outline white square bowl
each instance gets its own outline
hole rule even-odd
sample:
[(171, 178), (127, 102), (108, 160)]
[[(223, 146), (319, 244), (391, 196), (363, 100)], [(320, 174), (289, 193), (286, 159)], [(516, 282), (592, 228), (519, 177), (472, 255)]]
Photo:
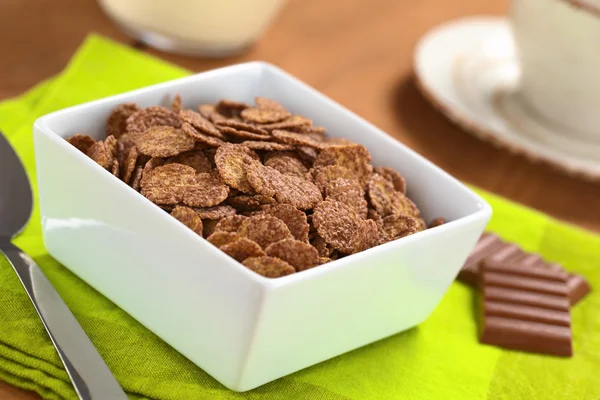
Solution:
[[(228, 388), (238, 391), (248, 390), (278, 378), (407, 329), (425, 321), (443, 297), (491, 216), (489, 205), (461, 183), (363, 119), (278, 68), (265, 63), (255, 62), (219, 69), (76, 106), (41, 117), (34, 125), (35, 143), (44, 244), (52, 256)], [(181, 94), (187, 107), (228, 98), (251, 102), (257, 94), (278, 100), (293, 112), (310, 117), (332, 136), (343, 136), (368, 147), (375, 165), (392, 166), (407, 179), (409, 195), (421, 209), (426, 221), (441, 215), (451, 222), (303, 272), (276, 279), (261, 277), (218, 250), (63, 140), (74, 133), (86, 133), (98, 139), (104, 134), (105, 120), (112, 109), (122, 102), (135, 102), (143, 106), (162, 104), (175, 93)]]

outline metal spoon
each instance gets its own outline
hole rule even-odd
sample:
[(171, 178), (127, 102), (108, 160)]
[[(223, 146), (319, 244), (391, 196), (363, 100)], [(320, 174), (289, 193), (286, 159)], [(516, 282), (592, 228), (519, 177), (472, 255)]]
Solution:
[(32, 211), (33, 201), (31, 188), (23, 166), (4, 135), (0, 132), (0, 253), (4, 254), (17, 274), (45, 327), (48, 334), (56, 349), (80, 399), (85, 400), (127, 400), (126, 395), (93, 345), (75, 318), (41, 270), (29, 256), (11, 243), (11, 239), (17, 235), (26, 224)]

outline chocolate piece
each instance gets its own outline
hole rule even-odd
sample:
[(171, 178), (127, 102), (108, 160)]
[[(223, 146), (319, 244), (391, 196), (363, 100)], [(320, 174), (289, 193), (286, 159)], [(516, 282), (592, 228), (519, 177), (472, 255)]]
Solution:
[(495, 317), (488, 317), (486, 320), (486, 326), (480, 340), (483, 343), (489, 344), (511, 349), (518, 350), (569, 357), (573, 356), (572, 349), (571, 329), (567, 327), (552, 324), (532, 322), (509, 318)]
[(557, 313), (555, 310), (547, 309), (519, 304), (512, 304), (500, 302), (488, 301), (485, 305), (487, 315), (515, 319), (526, 319), (533, 322), (554, 324), (561, 326), (570, 326), (570, 317), (568, 313), (560, 312)]
[(486, 271), (484, 282), (489, 285), (506, 288), (517, 289), (521, 289), (533, 292), (553, 294), (553, 295), (568, 296), (568, 288), (566, 284), (569, 275), (564, 271), (554, 271), (541, 267), (531, 268), (517, 264), (489, 264), (486, 259), (484, 263)]
[[(568, 275), (567, 285), (569, 294), (569, 298), (571, 305), (575, 305), (577, 303), (591, 291), (591, 287), (588, 283), (583, 276), (577, 274), (567, 273)], [(561, 265), (554, 263), (547, 263), (543, 265), (548, 269), (555, 270), (563, 270), (563, 267)]]
[(492, 252), (492, 253), (485, 257), (485, 261), (489, 262), (491, 264), (511, 263), (516, 261), (522, 258), (526, 255), (523, 251), (518, 245), (511, 243), (503, 243), (499, 248)]
[(486, 270), (488, 273), (493, 272), (509, 272), (517, 276), (539, 278), (547, 279), (553, 281), (562, 282), (566, 282), (569, 277), (569, 274), (561, 268), (559, 269), (554, 269), (546, 268), (544, 264), (532, 267), (530, 265), (519, 260), (513, 263), (494, 263), (487, 260), (482, 261), (486, 266)]
[(571, 305), (574, 305), (578, 302), (590, 292), (591, 288), (589, 284), (581, 275), (575, 274), (570, 274), (567, 281), (567, 285), (569, 293), (569, 298)]
[(491, 300), (526, 305), (528, 305), (540, 308), (565, 310), (569, 310), (570, 306), (569, 301), (560, 296), (549, 295), (540, 293), (491, 286), (486, 289), (485, 297)]
[[(533, 253), (525, 253), (524, 256), (518, 259), (518, 263), (523, 266), (526, 267), (541, 267), (545, 265), (545, 263), (541, 256), (537, 254)], [(563, 268), (559, 266), (560, 270), (561, 269)]]
[(503, 268), (497, 264), (490, 264), (486, 261), (480, 268), (481, 309), (480, 342), (511, 349), (563, 356), (573, 356), (572, 345), (567, 282), (568, 276), (562, 271), (539, 267), (530, 267), (510, 264)]
[(482, 263), (497, 268), (509, 268), (516, 265), (518, 270), (539, 268), (542, 267), (549, 270), (556, 271), (561, 271), (562, 275), (568, 277), (567, 288), (571, 305), (574, 305), (589, 293), (591, 289), (590, 284), (580, 275), (567, 273), (561, 265), (554, 263), (546, 263), (539, 254), (525, 252), (515, 244), (507, 243), (503, 242), (498, 236), (488, 233), (484, 233), (468, 258), (459, 274), (457, 279), (472, 286), (476, 286), (479, 279), (479, 270)]
[(471, 252), (458, 276), (458, 279), (473, 286), (477, 284), (479, 273), (480, 262), (486, 257), (501, 247), (503, 243), (501, 239), (496, 235), (488, 233), (484, 233), (479, 240), (472, 252)]

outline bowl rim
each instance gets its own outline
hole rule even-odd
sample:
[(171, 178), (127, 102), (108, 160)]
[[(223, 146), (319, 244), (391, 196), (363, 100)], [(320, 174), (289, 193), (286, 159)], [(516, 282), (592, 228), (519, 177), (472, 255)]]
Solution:
[[(140, 201), (139, 206), (160, 215), (165, 223), (178, 225), (179, 229), (200, 243), (209, 244), (208, 248), (226, 263), (235, 264), (238, 271), (253, 282), (265, 288), (270, 289), (302, 283), (307, 280), (315, 279), (319, 276), (333, 273), (346, 267), (348, 263), (356, 263), (394, 247), (403, 246), (415, 240), (421, 240), (431, 236), (458, 229), (491, 216), (492, 208), (484, 199), (463, 183), (401, 142), (395, 139), (362, 117), (276, 66), (267, 62), (253, 61), (214, 69), (144, 87), (83, 103), (52, 112), (38, 118), (34, 123), (34, 130), (42, 133), (55, 144), (88, 167), (112, 179), (118, 180), (125, 190), (130, 190)], [(268, 278), (252, 271), (211, 244), (203, 237), (195, 233), (135, 190), (71, 145), (58, 133), (49, 126), (52, 120), (62, 118), (70, 113), (93, 107), (110, 102), (126, 102), (129, 98), (162, 89), (166, 89), (174, 85), (226, 75), (256, 68), (269, 71), (288, 81), (295, 82), (319, 97), (330, 107), (340, 108), (350, 116), (361, 121), (369, 129), (373, 130), (379, 137), (416, 155), (417, 162), (428, 164), (438, 174), (454, 185), (464, 189), (478, 209), (470, 214), (448, 222), (432, 230), (428, 229), (366, 250), (307, 270), (277, 278)]]

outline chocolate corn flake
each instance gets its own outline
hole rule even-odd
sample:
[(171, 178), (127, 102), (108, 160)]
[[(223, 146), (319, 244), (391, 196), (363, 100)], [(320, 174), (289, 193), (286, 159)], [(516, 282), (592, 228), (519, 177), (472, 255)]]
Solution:
[(336, 201), (324, 200), (315, 206), (312, 221), (320, 236), (329, 244), (334, 248), (346, 254), (350, 254), (354, 252), (355, 233), (362, 228), (364, 222), (354, 210), (345, 204)]
[(322, 135), (313, 133), (299, 132), (297, 132), (305, 136), (305, 137), (310, 138), (316, 141), (321, 143), (325, 146), (339, 145), (335, 142), (332, 143), (332, 142)]
[(314, 148), (306, 146), (297, 146), (296, 149), (298, 156), (304, 160), (312, 164), (313, 164), (316, 159), (318, 155), (317, 151)]
[(350, 145), (332, 146), (326, 147), (321, 151), (314, 163), (315, 167), (319, 166), (338, 165), (346, 168), (354, 174), (364, 188), (366, 186), (372, 173), (373, 167), (369, 164), (371, 157), (368, 151), (364, 146), (355, 144)]
[(194, 211), (204, 220), (219, 220), (228, 216), (236, 215), (237, 211), (233, 207), (226, 205), (219, 205), (214, 207), (202, 208), (194, 208)]
[(400, 214), (396, 211), (400, 208), (401, 194), (395, 191), (391, 183), (378, 175), (373, 177), (370, 181), (368, 188), (368, 194), (370, 203), (377, 212), (382, 216), (397, 214)]
[(248, 258), (265, 256), (267, 255), (259, 245), (255, 242), (249, 239), (245, 238), (240, 239), (232, 242), (221, 246), (218, 248), (239, 262), (242, 262)]
[(277, 170), (281, 173), (285, 175), (290, 175), (305, 178), (306, 174), (308, 171), (301, 161), (297, 157), (284, 154), (278, 154), (270, 157), (265, 161), (264, 165), (272, 168)]
[(181, 120), (178, 114), (165, 107), (159, 106), (152, 106), (135, 112), (128, 117), (126, 121), (126, 132), (136, 133), (146, 131), (148, 128), (156, 126), (168, 126), (176, 128), (181, 128)]
[(177, 206), (171, 211), (171, 215), (175, 218), (199, 235), (202, 236), (203, 232), (203, 226), (202, 221), (195, 211), (188, 207), (181, 206)]
[(270, 244), (265, 250), (267, 255), (269, 256), (278, 258), (288, 263), (297, 271), (301, 271), (315, 267), (319, 264), (319, 255), (316, 249), (308, 243), (292, 239), (286, 239)]
[(217, 148), (212, 147), (210, 148), (201, 150), (204, 154), (210, 163), (212, 167), (212, 168), (216, 169), (215, 157), (217, 149)]
[(276, 278), (292, 274), (296, 272), (294, 268), (283, 260), (273, 257), (263, 256), (261, 257), (252, 257), (244, 260), (243, 265), (255, 272), (263, 276), (270, 278)]
[(192, 110), (183, 110), (179, 112), (180, 119), (185, 122), (189, 124), (199, 132), (207, 135), (216, 137), (220, 139), (224, 138), (220, 131), (207, 119), (200, 114)]
[(216, 231), (206, 238), (210, 243), (217, 247), (223, 246), (241, 239), (241, 236), (235, 232)]
[(120, 176), (122, 180), (126, 183), (130, 182), (134, 173), (136, 167), (139, 154), (136, 147), (132, 146), (124, 155), (121, 166), (121, 172)]
[(363, 220), (359, 228), (356, 232), (353, 240), (353, 244), (354, 248), (353, 253), (361, 252), (373, 247), (377, 246), (380, 242), (380, 230), (378, 225), (375, 221), (371, 220)]
[[(283, 151), (275, 151), (264, 154), (263, 159), (265, 165), (271, 158), (285, 157), (286, 158), (293, 158), (301, 162), (303, 166), (307, 169), (311, 167), (311, 163), (304, 160), (297, 152), (293, 146), (291, 146), (292, 148), (291, 150)], [(308, 176), (307, 179), (311, 179)]]
[(222, 99), (217, 103), (216, 107), (216, 111), (220, 114), (224, 116), (229, 117), (238, 116), (241, 111), (251, 106), (246, 103), (228, 99)]
[(277, 143), (273, 142), (261, 141), (245, 141), (240, 144), (253, 150), (264, 151), (287, 151), (294, 150), (294, 146)]
[(194, 140), (180, 129), (169, 126), (153, 126), (142, 132), (136, 133), (134, 137), (134, 141), (139, 153), (153, 157), (167, 157), (174, 156), (194, 148)]
[(140, 108), (137, 104), (133, 103), (125, 103), (117, 106), (112, 112), (108, 118), (106, 124), (106, 136), (114, 135), (117, 139), (127, 131), (127, 119), (134, 114), (140, 110)]
[[(410, 198), (405, 195), (401, 194), (400, 199), (399, 205), (396, 211), (396, 214), (407, 215), (415, 218), (420, 219), (420, 211), (414, 202)], [(426, 229), (426, 225), (423, 220), (422, 229)]]
[(213, 123), (227, 119), (223, 115), (219, 114), (216, 109), (216, 106), (212, 104), (202, 104), (198, 106), (198, 112), (201, 116), (210, 121)]
[(311, 239), (310, 243), (317, 251), (320, 257), (326, 257), (328, 258), (332, 253), (334, 249), (321, 237), (320, 237), (317, 232), (316, 235)]
[(68, 142), (79, 150), (85, 154), (87, 154), (88, 150), (95, 144), (95, 140), (88, 135), (76, 134), (67, 139), (67, 143)]
[(444, 218), (440, 217), (438, 217), (431, 221), (429, 225), (429, 228), (433, 228), (439, 226), (440, 226), (446, 223), (446, 221)]
[(182, 103), (182, 98), (179, 93), (174, 96), (171, 106), (171, 110), (175, 113), (180, 113), (180, 110), (181, 112), (183, 108)]
[(243, 192), (240, 191), (234, 188), (230, 188), (230, 193), (229, 197), (233, 197), (243, 195)]
[(255, 210), (251, 211), (246, 211), (241, 214), (245, 216), (247, 217), (250, 217), (259, 215), (263, 215), (264, 214), (262, 211), (258, 210)]
[[(234, 188), (231, 188), (230, 186), (230, 191), (229, 196), (230, 198), (233, 197), (244, 195), (243, 192), (240, 191)], [(218, 172), (217, 173), (218, 175)]]
[[(299, 127), (299, 131), (303, 133), (312, 134), (325, 135), (326, 131), (326, 128), (319, 126), (302, 126), (304, 127)], [(287, 128), (293, 131), (297, 131), (295, 127), (291, 128)]]
[(383, 218), (381, 224), (381, 232), (385, 240), (389, 241), (416, 233), (419, 229), (419, 222), (413, 217), (401, 215), (390, 215)]
[(373, 174), (368, 184), (368, 193), (371, 205), (381, 216), (394, 215), (406, 215), (415, 217), (419, 217), (419, 210), (409, 198), (394, 189), (392, 182), (377, 174)]
[(287, 112), (286, 108), (278, 102), (274, 100), (264, 97), (260, 96), (256, 96), (254, 99), (257, 108), (262, 109), (277, 110), (275, 111)]
[(282, 179), (280, 188), (274, 196), (279, 203), (290, 204), (301, 210), (308, 210), (313, 208), (318, 202), (322, 200), (322, 195), (316, 186), (311, 182), (303, 178), (281, 174), (284, 178)]
[(245, 159), (259, 160), (258, 155), (250, 149), (244, 146), (233, 144), (227, 144), (218, 148), (215, 157), (215, 162), (219, 173), (224, 182), (230, 186), (245, 193), (253, 193), (254, 191), (247, 178), (245, 163)]
[(225, 127), (232, 128), (238, 130), (252, 133), (265, 136), (269, 136), (269, 132), (263, 129), (259, 126), (232, 119), (225, 120), (219, 121), (214, 124), (220, 129)]
[(244, 162), (243, 167), (247, 180), (254, 191), (259, 194), (269, 197), (274, 197), (278, 190), (282, 185), (282, 174), (278, 171), (265, 166), (258, 161), (245, 159)]
[(264, 249), (272, 243), (285, 239), (293, 239), (293, 237), (285, 223), (279, 219), (271, 215), (256, 215), (249, 218), (242, 222), (238, 231), (240, 235), (256, 242)]
[(310, 135), (311, 137), (318, 138), (329, 145), (330, 146), (339, 146), (356, 145), (358, 144), (346, 138), (332, 137), (325, 137), (322, 135), (317, 134), (305, 133), (306, 135)]
[(307, 217), (305, 213), (288, 204), (274, 204), (262, 206), (260, 210), (265, 214), (271, 215), (283, 221), (288, 228), (293, 237), (297, 240), (304, 242), (308, 242), (308, 234), (310, 226), (307, 221)]
[(200, 173), (195, 176), (194, 184), (186, 188), (183, 198), (183, 203), (191, 207), (204, 208), (216, 206), (224, 201), (229, 196), (229, 188), (221, 179), (218, 174)]
[(212, 171), (212, 167), (211, 163), (208, 159), (203, 151), (199, 150), (193, 150), (181, 153), (173, 157), (169, 157), (166, 161), (167, 164), (172, 163), (177, 163), (189, 166), (195, 169), (199, 173), (208, 173)]
[(326, 193), (326, 189), (330, 182), (340, 178), (347, 179), (357, 179), (354, 173), (347, 168), (339, 165), (333, 165), (329, 166), (318, 166), (311, 169), (310, 172), (313, 181), (317, 187), (318, 187), (324, 196)]
[(241, 195), (229, 197), (227, 200), (228, 204), (240, 211), (253, 211), (258, 209), (262, 206), (266, 204), (273, 204), (277, 202), (272, 196), (258, 195)]
[[(332, 144), (327, 140), (328, 138), (324, 135), (326, 134), (314, 133), (309, 133), (308, 131), (296, 130), (290, 131), (300, 133), (318, 142), (322, 143), (323, 146), (328, 147), (334, 146), (337, 144)], [(310, 166), (312, 167), (313, 162)]]
[(290, 117), (290, 113), (284, 110), (271, 109), (265, 108), (247, 108), (241, 111), (240, 116), (245, 120), (249, 122), (261, 124), (266, 124), (278, 122)]
[(230, 138), (243, 140), (268, 141), (272, 140), (271, 136), (259, 134), (243, 130), (236, 129), (228, 127), (222, 126), (220, 129), (221, 133), (225, 135)]
[(139, 165), (137, 166), (136, 166), (134, 171), (133, 173), (131, 186), (134, 190), (139, 191), (140, 191), (141, 187), (141, 180), (143, 173), (143, 167)]
[(261, 125), (261, 128), (268, 131), (279, 130), (288, 130), (296, 132), (306, 132), (310, 129), (312, 122), (310, 119), (303, 117), (294, 115), (280, 122), (268, 124)]
[(312, 238), (311, 233), (312, 233), (316, 232), (316, 228), (314, 226), (312, 222), (312, 212), (311, 214), (307, 214), (307, 222), (308, 222), (310, 226), (309, 233), (309, 237)]
[(112, 163), (111, 172), (114, 176), (119, 177), (119, 175), (120, 169), (118, 160), (115, 158)]
[(391, 182), (395, 190), (404, 194), (406, 193), (406, 181), (398, 172), (393, 169), (389, 167), (383, 167), (379, 166), (374, 168), (374, 172), (380, 175)]
[(161, 158), (155, 157), (153, 157), (148, 160), (144, 165), (143, 170), (143, 174), (147, 174), (150, 171), (157, 167), (161, 166), (165, 164), (165, 160)]
[(357, 179), (338, 178), (331, 181), (328, 181), (325, 190), (325, 198), (329, 200), (334, 200), (345, 204), (351, 207), (361, 218), (365, 219), (367, 218), (368, 204), (365, 198), (365, 193)]
[(232, 216), (226, 217), (219, 220), (215, 228), (215, 231), (232, 232), (237, 232), (242, 223), (248, 218), (242, 215), (234, 215)]
[(292, 132), (283, 130), (273, 130), (271, 133), (273, 137), (276, 140), (286, 144), (303, 146), (307, 146), (320, 150), (322, 150), (329, 146), (321, 141), (320, 141), (301, 133)]
[(257, 193), (269, 196), (274, 196), (279, 203), (290, 204), (299, 209), (304, 210), (310, 209), (323, 198), (319, 190), (312, 182), (295, 176), (285, 175), (274, 169), (263, 165), (260, 162), (252, 160), (246, 160), (245, 166), (247, 179), (251, 186)]
[(87, 155), (104, 169), (108, 169), (110, 166), (108, 153), (105, 145), (101, 140), (92, 145), (88, 150)]
[[(208, 135), (201, 132), (185, 121), (182, 125), (181, 130), (189, 137), (203, 145), (207, 145), (211, 147), (218, 147), (226, 143), (217, 137)], [(195, 147), (197, 147), (198, 143), (195, 143)]]
[(211, 220), (209, 219), (202, 219), (203, 227), (203, 237), (207, 238), (215, 232), (216, 226), (220, 220), (220, 219)]
[(135, 139), (134, 141), (135, 134), (130, 133), (126, 133), (121, 135), (121, 136), (117, 138), (117, 146), (119, 153), (124, 153), (128, 152), (131, 147), (135, 146)]
[(108, 161), (109, 165), (113, 166), (114, 164), (114, 160), (117, 156), (117, 152), (118, 142), (117, 140), (113, 135), (109, 136), (104, 140), (104, 144), (106, 148), (106, 152), (108, 159)]
[(383, 217), (374, 209), (369, 207), (368, 210), (367, 215), (367, 219), (373, 220), (377, 223), (379, 224), (382, 220)]
[(143, 174), (141, 182), (141, 193), (151, 201), (156, 204), (169, 205), (174, 205), (182, 203), (186, 191), (196, 183), (195, 178), (196, 173), (193, 168), (179, 164), (170, 164), (157, 167)]
[(328, 263), (332, 261), (330, 258), (326, 257), (319, 257), (319, 265), (322, 265)]

